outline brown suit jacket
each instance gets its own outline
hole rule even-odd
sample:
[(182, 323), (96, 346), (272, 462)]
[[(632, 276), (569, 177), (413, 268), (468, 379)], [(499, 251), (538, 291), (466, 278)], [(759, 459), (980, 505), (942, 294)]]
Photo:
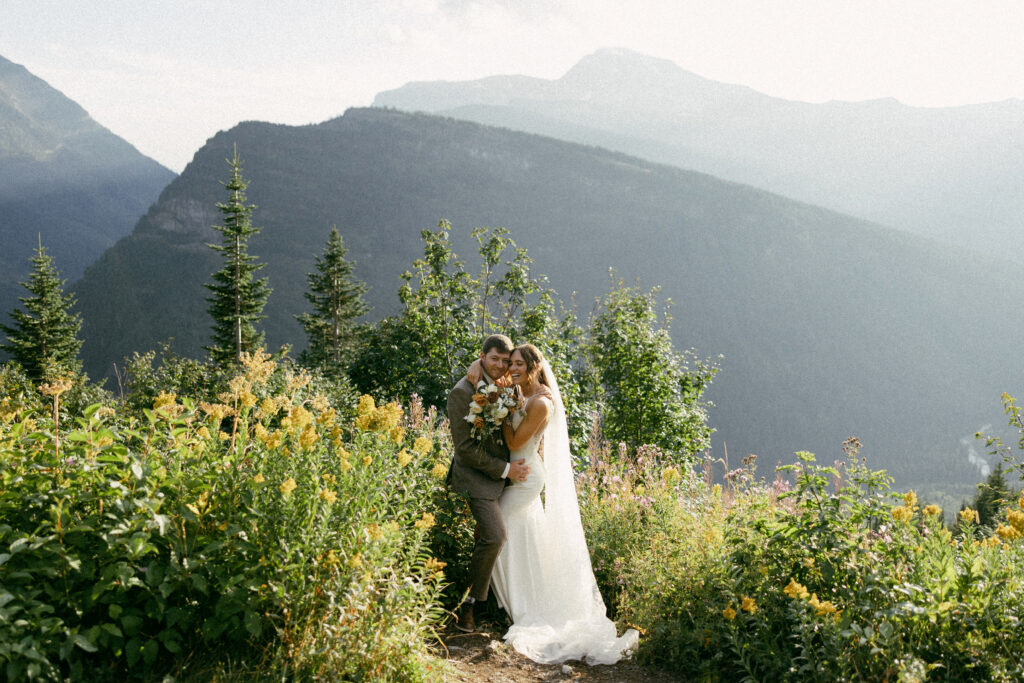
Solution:
[(448, 394), (447, 408), (454, 453), (447, 480), (449, 487), (473, 498), (497, 499), (508, 481), (502, 475), (509, 460), (509, 451), (503, 440), (500, 430), (483, 444), (471, 436), (471, 426), (465, 419), (475, 390), (464, 376)]

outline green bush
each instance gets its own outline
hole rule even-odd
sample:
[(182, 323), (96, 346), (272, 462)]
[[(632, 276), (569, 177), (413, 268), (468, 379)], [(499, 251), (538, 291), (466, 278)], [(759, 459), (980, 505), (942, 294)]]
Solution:
[(850, 461), (843, 467), (821, 467), (805, 452), (770, 485), (754, 481), (751, 468), (730, 473), (724, 488), (698, 479), (695, 474), (661, 466), (622, 468), (580, 497), (596, 570), (603, 593), (617, 605), (619, 620), (643, 629), (639, 658), (699, 680), (873, 681), (877, 680), (1014, 681), (1024, 676), (1018, 653), (1024, 643), (1019, 614), (1024, 564), (1024, 498), (1017, 502), (991, 536), (977, 525), (975, 511), (965, 510), (955, 529), (945, 528), (939, 508), (919, 505), (913, 491), (900, 496), (889, 492), (887, 475), (866, 470), (856, 461), (856, 442), (850, 442)]
[[(118, 677), (149, 679), (165, 673), (203, 678), (216, 671), (268, 672), (295, 678), (414, 680), (429, 677), (433, 663), (426, 648), (441, 611), (444, 560), (430, 554), (436, 501), (442, 496), (445, 461), (430, 423), (421, 419), (416, 430), (400, 405), (368, 406), (353, 421), (354, 406), (336, 406), (313, 389), (311, 377), (257, 354), (214, 401), (195, 401), (164, 392), (137, 416), (97, 404), (72, 419), (72, 428), (55, 428), (51, 410), (7, 400), (0, 423), (0, 668), (8, 680), (105, 680)], [(46, 399), (56, 401), (63, 387), (56, 387)]]

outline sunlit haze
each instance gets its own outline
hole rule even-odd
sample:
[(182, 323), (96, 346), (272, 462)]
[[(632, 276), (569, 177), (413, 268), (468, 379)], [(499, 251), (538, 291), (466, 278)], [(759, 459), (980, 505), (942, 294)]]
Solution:
[(814, 102), (892, 97), (915, 106), (947, 106), (1023, 97), (1024, 5), (1016, 2), (920, 0), (775, 0), (769, 3), (738, 0), (640, 0), (634, 3), (606, 0), (389, 0), (286, 3), (256, 0), (219, 2), (110, 0), (87, 3), (47, 0), (6, 0), (0, 7), (0, 55), (23, 66), (83, 106), (94, 119), (178, 173), (210, 136), (245, 119), (295, 124), (316, 123), (341, 114), (349, 107), (369, 105), (377, 93), (411, 81), (472, 79), (497, 74), (522, 74), (555, 80), (587, 54), (605, 47), (622, 47), (673, 61), (682, 68), (717, 81), (742, 84), (773, 96)]

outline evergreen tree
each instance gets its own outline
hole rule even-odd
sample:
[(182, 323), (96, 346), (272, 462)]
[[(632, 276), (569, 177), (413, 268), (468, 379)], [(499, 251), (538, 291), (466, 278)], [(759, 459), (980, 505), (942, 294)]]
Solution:
[(31, 259), (33, 269), (28, 282), (21, 283), (32, 295), (19, 298), (26, 310), (14, 310), (10, 314), (15, 326), (0, 325), (7, 336), (7, 343), (0, 346), (12, 356), (34, 381), (51, 375), (80, 371), (81, 366), (78, 355), (82, 342), (78, 337), (82, 322), (80, 315), (70, 313), (76, 298), (63, 292), (65, 281), (61, 279), (52, 259), (40, 242), (36, 253)]
[(978, 513), (980, 525), (995, 527), (1011, 500), (1015, 497), (1006, 480), (1004, 470), (1000, 462), (983, 483), (979, 484), (977, 493), (973, 501), (972, 506)]
[(262, 311), (271, 291), (266, 278), (255, 279), (254, 274), (265, 264), (256, 264), (256, 258), (248, 253), (247, 238), (260, 232), (260, 228), (252, 227), (251, 216), (255, 206), (246, 204), (245, 190), (249, 184), (242, 178), (242, 165), (236, 149), (232, 160), (228, 162), (231, 168), (231, 180), (224, 185), (229, 195), (228, 203), (216, 205), (223, 215), (224, 225), (213, 226), (222, 236), (222, 244), (209, 246), (223, 255), (224, 267), (212, 275), (214, 283), (205, 285), (214, 295), (206, 299), (210, 305), (207, 310), (213, 320), (211, 346), (205, 347), (215, 362), (233, 361), (240, 362), (242, 352), (252, 352), (263, 345), (265, 334), (256, 330), (254, 324), (264, 318)]
[(363, 299), (367, 284), (352, 278), (354, 263), (345, 259), (347, 252), (338, 229), (333, 227), (323, 255), (316, 258), (316, 272), (308, 274), (310, 291), (304, 294), (313, 307), (313, 312), (295, 316), (306, 332), (309, 348), (303, 354), (301, 359), (304, 364), (319, 367), (327, 376), (337, 378), (346, 372), (358, 341), (358, 331), (354, 320), (369, 310)]

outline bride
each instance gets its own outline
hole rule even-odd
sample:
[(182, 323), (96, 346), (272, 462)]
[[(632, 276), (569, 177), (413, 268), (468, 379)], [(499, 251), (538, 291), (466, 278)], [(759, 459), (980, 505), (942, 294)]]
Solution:
[[(613, 664), (633, 651), (638, 641), (638, 632), (632, 628), (619, 638), (597, 587), (583, 532), (574, 481), (564, 405), (551, 368), (535, 345), (523, 344), (511, 353), (509, 375), (522, 394), (523, 403), (502, 426), (511, 461), (525, 460), (531, 471), (526, 480), (506, 487), (498, 500), (508, 533), (492, 574), (492, 586), (499, 602), (514, 622), (503, 638), (519, 652), (536, 662), (547, 664), (583, 658), (588, 664)], [(467, 374), (473, 385), (480, 377), (476, 362)]]

